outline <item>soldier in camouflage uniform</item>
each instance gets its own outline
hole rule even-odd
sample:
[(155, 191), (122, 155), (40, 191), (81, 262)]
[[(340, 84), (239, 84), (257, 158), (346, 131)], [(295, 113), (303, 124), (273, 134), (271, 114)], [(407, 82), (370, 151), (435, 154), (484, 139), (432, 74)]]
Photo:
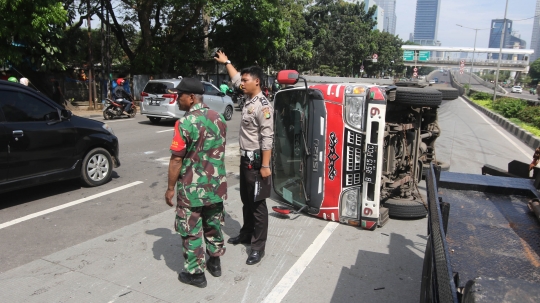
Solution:
[[(224, 240), (221, 227), (224, 223), (224, 209), (223, 202), (227, 197), (227, 188), (225, 164), (226, 123), (223, 116), (202, 103), (203, 85), (199, 80), (191, 78), (184, 78), (177, 88), (179, 96), (178, 103), (180, 110), (186, 111), (186, 115), (176, 122), (173, 139), (170, 149), (172, 153), (169, 166), (168, 181), (168, 188), (165, 195), (166, 202), (169, 206), (173, 206), (172, 199), (176, 189), (177, 199), (175, 229), (181, 236), (183, 241), (183, 251), (185, 272), (179, 273), (179, 281), (199, 287), (205, 287), (207, 283), (204, 273), (205, 267), (212, 275), (217, 277), (221, 275), (220, 257), (225, 253)], [(205, 251), (202, 246), (203, 236), (206, 244), (206, 251), (211, 258), (205, 263)]]

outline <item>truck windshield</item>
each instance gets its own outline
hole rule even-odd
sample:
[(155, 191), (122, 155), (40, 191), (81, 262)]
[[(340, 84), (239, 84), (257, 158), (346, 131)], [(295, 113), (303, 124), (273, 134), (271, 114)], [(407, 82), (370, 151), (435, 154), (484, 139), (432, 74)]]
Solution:
[(308, 107), (306, 103), (306, 90), (291, 90), (287, 91), (283, 91), (276, 95), (275, 104), (275, 115), (274, 142), (275, 146), (273, 158), (274, 165), (273, 178), (274, 187), (275, 191), (287, 201), (292, 204), (306, 204), (305, 192), (306, 162), (306, 154), (305, 145), (303, 141), (302, 130), (306, 128), (308, 116)]

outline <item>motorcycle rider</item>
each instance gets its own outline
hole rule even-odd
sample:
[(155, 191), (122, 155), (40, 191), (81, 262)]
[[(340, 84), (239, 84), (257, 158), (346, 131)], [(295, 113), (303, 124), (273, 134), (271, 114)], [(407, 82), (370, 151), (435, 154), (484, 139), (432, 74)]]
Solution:
[(129, 112), (132, 106), (132, 102), (130, 100), (132, 99), (130, 95), (124, 90), (123, 85), (125, 81), (123, 78), (119, 78), (115, 81), (117, 82), (117, 86), (115, 89), (114, 94), (116, 102), (123, 104), (124, 108), (124, 114), (129, 115)]
[(220, 91), (227, 95), (233, 92), (233, 91), (226, 82), (222, 82), (222, 84), (220, 86)]

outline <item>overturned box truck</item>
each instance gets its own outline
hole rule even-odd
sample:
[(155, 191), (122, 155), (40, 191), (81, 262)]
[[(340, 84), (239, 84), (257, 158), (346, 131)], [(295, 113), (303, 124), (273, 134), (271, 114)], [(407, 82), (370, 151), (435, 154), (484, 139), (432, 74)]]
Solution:
[[(423, 174), (432, 162), (442, 165), (445, 170), (449, 166), (436, 160), (435, 142), (440, 133), (437, 118), (437, 111), (443, 97), (441, 92), (433, 88), (403, 87), (362, 83), (322, 83), (321, 79), (307, 79), (292, 69), (278, 72), (277, 80), (284, 88), (275, 95), (274, 104), (275, 117), (274, 146), (272, 158), (273, 189), (284, 202), (320, 218), (362, 227), (371, 230), (384, 225), (390, 216), (406, 218), (418, 218), (427, 216), (427, 205), (419, 193), (417, 185)], [(294, 86), (302, 78), (304, 85)]]

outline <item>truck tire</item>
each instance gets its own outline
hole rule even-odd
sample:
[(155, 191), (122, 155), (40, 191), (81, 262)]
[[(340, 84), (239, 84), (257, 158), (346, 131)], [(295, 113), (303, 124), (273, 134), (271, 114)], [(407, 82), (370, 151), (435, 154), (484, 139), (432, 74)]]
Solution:
[(400, 87), (398, 87), (396, 91), (396, 98), (394, 102), (405, 105), (417, 106), (434, 107), (439, 106), (442, 102), (442, 93), (436, 89), (428, 88), (401, 87)]
[(424, 218), (427, 214), (427, 210), (423, 203), (420, 199), (395, 199), (389, 198), (384, 202), (383, 206), (389, 209), (389, 216), (396, 218), (405, 218), (409, 219), (418, 218)]
[(442, 100), (453, 100), (458, 98), (459, 96), (459, 92), (457, 89), (448, 87), (449, 88), (438, 88), (436, 89), (442, 93)]

